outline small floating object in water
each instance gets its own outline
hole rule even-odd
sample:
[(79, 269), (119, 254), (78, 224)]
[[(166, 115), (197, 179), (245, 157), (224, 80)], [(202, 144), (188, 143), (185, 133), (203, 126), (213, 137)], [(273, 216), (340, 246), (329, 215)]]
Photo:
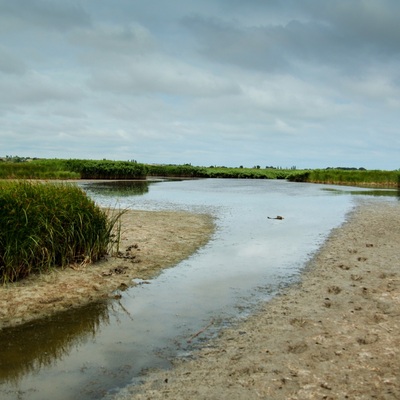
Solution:
[(281, 216), (277, 216), (275, 217), (268, 217), (268, 219), (271, 219), (281, 220), (285, 219)]

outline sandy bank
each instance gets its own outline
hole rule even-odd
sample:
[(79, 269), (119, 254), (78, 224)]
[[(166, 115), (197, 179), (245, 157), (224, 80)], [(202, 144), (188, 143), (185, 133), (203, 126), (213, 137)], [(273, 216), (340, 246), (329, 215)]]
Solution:
[(329, 239), (307, 267), (301, 283), (286, 290), (277, 298), (265, 305), (263, 310), (236, 327), (222, 332), (217, 340), (211, 343), (196, 355), (194, 360), (176, 362), (175, 369), (150, 374), (143, 385), (130, 387), (117, 396), (118, 399), (222, 399), (237, 400), (250, 399), (400, 399), (400, 205), (386, 202), (364, 202), (351, 216), (343, 226), (333, 232)]
[(209, 240), (214, 228), (212, 219), (209, 215), (194, 214), (183, 212), (161, 212), (129, 211), (122, 216), (120, 257), (110, 257), (94, 264), (73, 265), (63, 270), (56, 270), (50, 273), (32, 277), (16, 283), (0, 286), (0, 329), (8, 326), (12, 326), (86, 304), (90, 302), (118, 295), (115, 291), (131, 285), (134, 278), (147, 279), (155, 276), (163, 269), (174, 265), (186, 258)]

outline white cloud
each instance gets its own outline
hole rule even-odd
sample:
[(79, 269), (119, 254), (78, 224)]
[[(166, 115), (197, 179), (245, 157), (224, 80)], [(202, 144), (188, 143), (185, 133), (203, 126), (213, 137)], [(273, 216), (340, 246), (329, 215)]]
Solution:
[(237, 93), (239, 89), (237, 85), (223, 78), (197, 68), (183, 62), (172, 59), (167, 56), (162, 56), (157, 55), (145, 57), (135, 57), (127, 61), (119, 68), (111, 70), (105, 68), (94, 70), (92, 77), (89, 82), (90, 87), (97, 90), (103, 90), (128, 94), (135, 95), (146, 93), (153, 93), (177, 95), (190, 96), (203, 96), (210, 97), (228, 94), (233, 94)]
[(24, 113), (28, 112), (27, 107), (35, 107), (41, 104), (47, 104), (57, 102), (79, 102), (83, 94), (79, 87), (75, 84), (65, 81), (61, 81), (42, 73), (32, 71), (21, 76), (12, 77), (0, 75), (0, 107), (4, 109), (17, 109)]
[(0, 142), (3, 153), (37, 156), (80, 157), (136, 159), (146, 162), (188, 162), (201, 165), (294, 165), (308, 167), (351, 164), (355, 160), (367, 167), (398, 168), (396, 153), (398, 148), (400, 60), (399, 43), (400, 29), (396, 19), (400, 3), (388, 0), (373, 2), (365, 0), (323, 2), (314, 0), (294, 1), (224, 0), (195, 2), (181, 0), (167, 4), (157, 0), (149, 3), (124, 0), (87, 2), (56, 2), (48, 0), (12, 1), (0, 0), (0, 112), (2, 119)]

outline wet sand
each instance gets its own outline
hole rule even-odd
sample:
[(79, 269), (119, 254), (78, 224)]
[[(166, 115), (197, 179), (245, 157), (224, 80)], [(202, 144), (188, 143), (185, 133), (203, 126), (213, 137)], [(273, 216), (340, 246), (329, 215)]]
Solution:
[(118, 256), (109, 256), (102, 261), (91, 264), (72, 265), (62, 270), (57, 270), (0, 287), (0, 329), (10, 326), (14, 326), (76, 307), (111, 297), (119, 296), (119, 291), (133, 285), (132, 279), (149, 279), (155, 277), (161, 270), (175, 265), (188, 257), (209, 240), (214, 230), (214, 224), (210, 215), (181, 212), (152, 212), (131, 210), (123, 214), (121, 220), (121, 241)]
[(400, 205), (395, 203), (363, 201), (340, 228), (334, 230), (324, 245), (306, 267), (301, 282), (286, 289), (277, 297), (263, 306), (259, 312), (238, 325), (224, 331), (215, 339), (194, 355), (193, 360), (177, 360), (171, 370), (155, 372), (144, 377), (144, 384), (125, 388), (115, 399), (227, 399), (231, 400), (256, 399), (400, 399)]
[[(177, 360), (172, 370), (155, 372), (146, 376), (143, 384), (126, 388), (115, 398), (120, 399), (238, 399), (400, 399), (400, 205), (395, 203), (363, 201), (344, 225), (333, 231), (326, 243), (307, 266), (300, 283), (284, 290), (278, 297), (264, 305), (260, 311), (243, 322), (224, 331), (189, 360)], [(172, 266), (190, 255), (209, 240), (213, 231), (213, 222), (209, 216), (184, 213), (131, 211), (123, 217), (121, 257), (111, 257), (93, 265), (77, 265), (0, 288), (0, 328), (15, 325), (96, 300), (118, 295), (118, 290), (130, 285), (132, 278), (150, 279), (165, 267)]]

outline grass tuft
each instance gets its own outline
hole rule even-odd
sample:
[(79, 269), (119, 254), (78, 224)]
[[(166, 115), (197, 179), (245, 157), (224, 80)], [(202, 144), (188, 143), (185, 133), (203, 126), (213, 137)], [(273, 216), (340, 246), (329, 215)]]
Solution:
[(4, 181), (0, 183), (0, 280), (4, 283), (11, 282), (24, 278), (33, 273), (41, 273), (57, 267), (64, 267), (68, 264), (97, 261), (112, 250), (113, 246), (119, 242), (118, 227), (120, 213), (109, 215), (101, 209), (78, 187), (70, 184), (52, 184)]

